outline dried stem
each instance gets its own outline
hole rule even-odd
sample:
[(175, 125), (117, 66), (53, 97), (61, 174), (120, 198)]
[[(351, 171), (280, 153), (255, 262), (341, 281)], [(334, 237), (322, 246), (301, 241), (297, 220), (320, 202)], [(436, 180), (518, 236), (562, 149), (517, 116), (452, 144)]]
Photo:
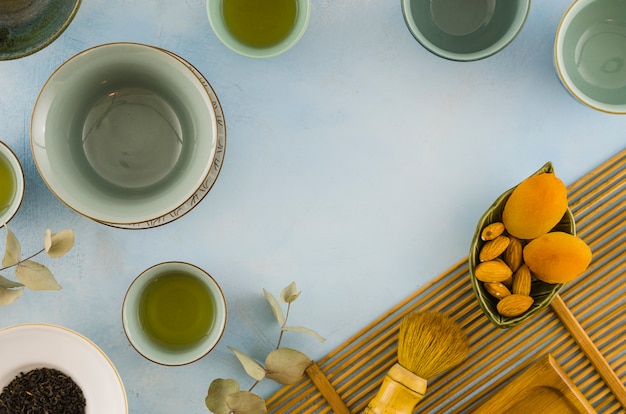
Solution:
[(283, 337), (284, 331), (284, 327), (286, 326), (290, 311), (291, 303), (290, 301), (287, 305), (287, 309), (285, 317), (285, 320), (283, 324), (280, 328), (280, 332), (276, 348), (277, 349), (279, 348)]
[(2, 271), (12, 267), (14, 267), (26, 261), (31, 259), (36, 256), (42, 253), (46, 249), (42, 248), (41, 250), (31, 255), (26, 258), (19, 261), (13, 265), (8, 266), (1, 268), (0, 267), (0, 271)]

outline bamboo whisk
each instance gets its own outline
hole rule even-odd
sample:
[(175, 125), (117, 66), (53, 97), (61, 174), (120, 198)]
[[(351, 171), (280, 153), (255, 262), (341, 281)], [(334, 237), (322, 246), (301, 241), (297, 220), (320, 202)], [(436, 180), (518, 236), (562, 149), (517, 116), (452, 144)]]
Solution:
[(416, 405), (424, 396), (427, 386), (427, 380), (457, 365), (465, 359), (469, 351), (469, 340), (457, 324), (443, 314), (430, 311), (419, 311), (406, 316), (400, 323), (398, 338), (398, 362), (391, 367), (384, 379), (378, 392), (365, 409), (363, 414), (412, 414)]

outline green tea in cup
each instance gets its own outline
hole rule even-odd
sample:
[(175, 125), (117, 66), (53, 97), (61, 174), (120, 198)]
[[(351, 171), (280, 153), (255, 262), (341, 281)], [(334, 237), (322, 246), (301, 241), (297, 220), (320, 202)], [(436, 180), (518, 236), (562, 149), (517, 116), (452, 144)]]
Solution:
[(223, 0), (222, 9), (224, 23), (233, 36), (243, 43), (253, 47), (265, 47), (272, 46), (285, 39), (293, 28), (297, 17), (297, 0)]
[(9, 221), (15, 214), (19, 208), (23, 197), (24, 187), (24, 179), (20, 163), (17, 157), (8, 146), (0, 141), (0, 226)]
[(169, 271), (158, 275), (146, 286), (139, 299), (139, 321), (144, 332), (149, 337), (157, 343), (167, 348), (178, 349), (192, 346), (200, 341), (209, 331), (213, 324), (215, 304), (208, 288), (194, 276), (183, 271)]
[(210, 24), (215, 34), (223, 44), (235, 52), (245, 56), (257, 58), (267, 58), (281, 54), (295, 45), (303, 35), (308, 25), (311, 7), (310, 0), (207, 0), (207, 10)]
[(4, 214), (10, 207), (16, 192), (16, 180), (9, 161), (4, 156), (0, 156), (0, 214)]
[(122, 308), (123, 328), (132, 346), (144, 357), (154, 362), (165, 365), (181, 365), (190, 363), (204, 356), (217, 344), (225, 329), (227, 314), (225, 298), (218, 284), (208, 273), (194, 265), (182, 262), (164, 262), (151, 267), (140, 274), (129, 287)]

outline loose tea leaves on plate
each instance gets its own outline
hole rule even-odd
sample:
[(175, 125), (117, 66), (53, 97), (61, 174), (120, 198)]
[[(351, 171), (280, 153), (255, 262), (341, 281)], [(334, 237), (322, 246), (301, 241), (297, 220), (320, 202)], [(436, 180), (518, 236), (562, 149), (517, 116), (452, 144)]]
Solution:
[(0, 395), (0, 414), (32, 413), (63, 414), (81, 414), (85, 413), (86, 400), (81, 389), (72, 378), (58, 370), (49, 368), (37, 368), (17, 376), (3, 389)]

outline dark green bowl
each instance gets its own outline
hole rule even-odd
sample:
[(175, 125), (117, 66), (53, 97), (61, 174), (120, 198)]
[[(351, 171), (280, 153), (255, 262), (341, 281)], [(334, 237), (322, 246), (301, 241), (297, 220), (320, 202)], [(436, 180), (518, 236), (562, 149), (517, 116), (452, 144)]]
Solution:
[[(533, 278), (530, 295), (535, 300), (530, 309), (521, 315), (514, 317), (505, 317), (499, 314), (496, 307), (499, 300), (490, 295), (485, 289), (482, 282), (477, 279), (474, 272), (476, 267), (479, 263), (479, 253), (485, 242), (481, 240), (481, 232), (484, 227), (492, 223), (501, 221), (505, 203), (515, 187), (513, 187), (498, 197), (480, 219), (478, 223), (470, 246), (469, 257), (469, 268), (471, 283), (479, 305), (489, 320), (499, 328), (509, 328), (529, 319), (548, 306), (553, 298), (562, 288), (563, 284), (550, 284)], [(560, 231), (576, 235), (575, 221), (569, 207), (562, 219), (551, 231)], [(549, 162), (532, 175), (554, 172), (553, 165)]]
[(39, 51), (54, 41), (68, 26), (74, 17), (80, 5), (80, 0), (0, 0), (0, 60), (7, 60), (20, 58)]

